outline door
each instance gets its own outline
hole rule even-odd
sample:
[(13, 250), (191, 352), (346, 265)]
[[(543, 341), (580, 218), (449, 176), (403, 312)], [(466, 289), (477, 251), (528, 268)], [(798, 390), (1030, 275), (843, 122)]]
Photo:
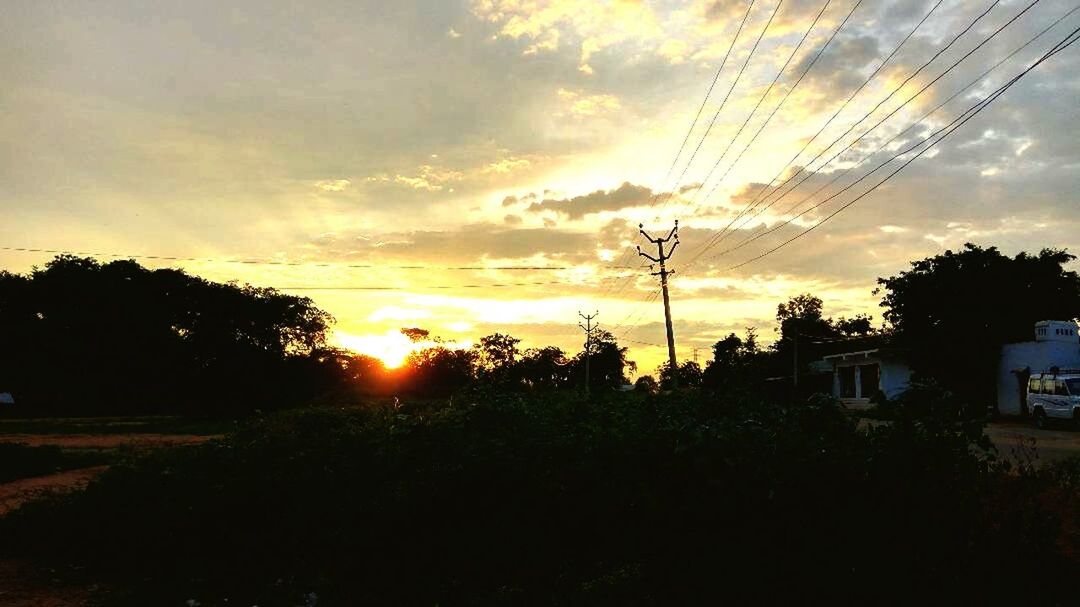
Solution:
[(1051, 376), (1044, 376), (1042, 388), (1042, 396), (1046, 405), (1045, 409), (1048, 417), (1063, 419), (1072, 417), (1072, 408), (1065, 381)]

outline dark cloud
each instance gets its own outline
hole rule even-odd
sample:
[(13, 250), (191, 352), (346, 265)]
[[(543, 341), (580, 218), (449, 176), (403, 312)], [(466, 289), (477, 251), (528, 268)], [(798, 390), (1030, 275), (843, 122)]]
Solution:
[(629, 182), (625, 182), (615, 190), (598, 190), (588, 194), (566, 199), (547, 199), (530, 205), (526, 209), (531, 212), (553, 211), (571, 219), (580, 219), (586, 215), (603, 211), (613, 211), (636, 206), (646, 206), (650, 204), (653, 191), (648, 187), (634, 185)]

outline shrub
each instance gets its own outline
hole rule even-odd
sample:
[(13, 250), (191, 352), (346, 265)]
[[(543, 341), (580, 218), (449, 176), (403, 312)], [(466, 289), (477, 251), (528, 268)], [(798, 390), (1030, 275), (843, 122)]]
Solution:
[(84, 493), (19, 511), (0, 526), (0, 548), (52, 562), (89, 566), (94, 578), (129, 590), (131, 604), (167, 604), (193, 598), (205, 604), (295, 605), (314, 592), (322, 605), (640, 605), (833, 600), (876, 603), (959, 596), (972, 603), (1028, 590), (1033, 568), (1063, 575), (1077, 573), (1058, 545), (1060, 518), (1038, 501), (1052, 481), (1006, 473), (978, 445), (981, 439), (936, 421), (915, 420), (861, 432), (833, 401), (823, 398), (781, 408), (747, 398), (720, 400), (682, 391), (671, 395), (478, 395), (448, 403), (406, 403), (399, 408), (311, 409), (260, 417), (224, 440), (192, 449), (163, 453), (110, 471)]

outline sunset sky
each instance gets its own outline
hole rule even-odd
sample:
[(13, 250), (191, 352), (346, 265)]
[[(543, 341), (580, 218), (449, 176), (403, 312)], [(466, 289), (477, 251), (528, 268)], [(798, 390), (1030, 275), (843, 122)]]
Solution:
[[(819, 166), (1031, 3), (1003, 0), (956, 43), (815, 163), (805, 184), (688, 264), (817, 131), (938, 1), (864, 0), (738, 162), (731, 164), (857, 1), (833, 0), (709, 179), (701, 185), (825, 4), (817, 0), (757, 0), (672, 175), (667, 172), (748, 7), (743, 0), (606, 1), (522, 0), (148, 2), (144, 0), (65, 1), (6, 2), (0, 32), (0, 267), (23, 273), (52, 255), (9, 249), (30, 248), (127, 254), (152, 267), (179, 266), (212, 280), (235, 280), (309, 296), (335, 316), (338, 343), (395, 361), (409, 351), (396, 329), (417, 326), (462, 344), (499, 330), (521, 337), (525, 346), (554, 344), (575, 353), (583, 342), (576, 312), (599, 312), (599, 323), (621, 338), (645, 373), (665, 357), (663, 320), (655, 279), (633, 253), (639, 221), (657, 235), (679, 218), (682, 243), (673, 258), (672, 306), (680, 358), (752, 325), (770, 342), (776, 303), (803, 291), (822, 297), (829, 315), (879, 314), (874, 279), (903, 271), (909, 262), (970, 241), (1009, 252), (1055, 247), (1080, 251), (1080, 43), (1053, 57), (945, 141), (870, 195), (793, 244), (744, 267), (728, 269), (771, 248), (821, 219), (877, 181), (876, 177), (784, 227), (723, 256), (720, 251), (806, 208), (964, 111), (1080, 26), (1080, 11), (1071, 15), (962, 94), (856, 168), (856, 163), (1073, 8), (1072, 2), (1043, 0), (833, 163)], [(794, 164), (801, 167), (867, 113), (986, 8), (991, 1), (944, 0), (906, 44)], [(716, 111), (775, 9), (775, 16), (721, 112)], [(853, 167), (834, 187), (789, 210), (841, 170)], [(556, 270), (459, 270), (452, 267), (554, 266)], [(718, 120), (682, 177), (686, 160), (715, 114)], [(296, 262), (301, 265), (230, 264), (240, 259)], [(205, 257), (178, 264), (139, 256)]]

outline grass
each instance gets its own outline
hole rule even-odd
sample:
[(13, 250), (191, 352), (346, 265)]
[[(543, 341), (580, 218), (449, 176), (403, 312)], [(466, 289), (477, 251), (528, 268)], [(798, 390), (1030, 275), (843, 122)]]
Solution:
[(176, 434), (209, 435), (223, 434), (236, 428), (236, 422), (227, 420), (208, 420), (194, 419), (175, 416), (143, 416), (145, 417), (27, 418), (0, 418), (0, 434), (37, 434), (42, 435), (65, 434)]

